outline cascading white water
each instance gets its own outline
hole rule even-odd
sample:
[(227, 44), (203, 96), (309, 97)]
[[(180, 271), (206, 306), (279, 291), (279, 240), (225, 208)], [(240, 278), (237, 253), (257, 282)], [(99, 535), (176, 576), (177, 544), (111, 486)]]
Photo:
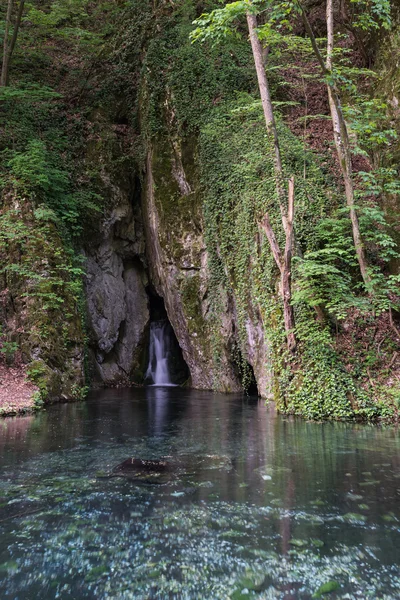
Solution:
[(146, 379), (151, 380), (153, 385), (164, 386), (169, 386), (174, 385), (171, 379), (168, 363), (171, 351), (170, 332), (170, 326), (167, 320), (151, 321), (150, 328), (149, 362), (146, 374)]

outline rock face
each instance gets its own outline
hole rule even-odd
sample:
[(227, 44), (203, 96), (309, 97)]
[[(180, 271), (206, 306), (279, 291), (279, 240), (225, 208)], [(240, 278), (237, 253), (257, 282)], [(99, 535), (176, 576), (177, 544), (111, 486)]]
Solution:
[[(191, 374), (191, 386), (200, 389), (215, 389), (223, 391), (240, 391), (241, 385), (230, 358), (231, 350), (234, 343), (234, 322), (231, 314), (227, 314), (219, 348), (218, 369), (213, 354), (216, 348), (209, 325), (208, 316), (209, 311), (207, 257), (203, 234), (201, 204), (195, 181), (189, 181), (190, 175), (195, 176), (194, 147), (178, 148), (164, 140), (156, 144), (148, 155), (145, 192), (142, 197), (143, 215), (145, 226), (146, 246), (151, 280), (157, 292), (164, 300), (168, 317), (173, 327)], [(176, 157), (179, 150), (179, 161)]]
[(26, 228), (22, 238), (15, 237), (14, 245), (9, 245), (6, 255), (0, 252), (2, 264), (12, 265), (18, 274), (4, 272), (0, 278), (0, 322), (4, 340), (14, 345), (16, 350), (10, 358), (29, 366), (29, 376), (36, 386), (42, 400), (49, 401), (81, 397), (84, 392), (85, 381), (84, 370), (84, 335), (75, 290), (66, 274), (73, 267), (55, 223), (35, 220), (35, 206), (26, 198), (23, 202), (13, 193), (3, 194), (1, 201), (2, 216), (8, 219), (10, 229), (17, 223), (20, 228)]
[[(184, 358), (190, 369), (192, 386), (201, 389), (213, 389), (226, 392), (241, 391), (242, 387), (235, 358), (238, 345), (235, 300), (221, 289), (218, 302), (222, 308), (217, 331), (212, 322), (209, 281), (202, 212), (202, 200), (196, 175), (196, 144), (179, 145), (162, 140), (156, 143), (148, 155), (145, 192), (142, 200), (146, 239), (146, 247), (151, 279), (159, 295), (163, 297), (168, 315), (182, 349)], [(253, 368), (259, 393), (266, 398), (270, 393), (271, 379), (268, 367), (268, 348), (265, 343), (262, 319), (255, 309), (253, 314), (248, 315), (247, 326), (248, 340), (244, 347), (240, 348), (242, 355)]]
[(135, 190), (114, 185), (105, 178), (112, 208), (111, 212), (101, 225), (98, 244), (94, 244), (87, 250), (86, 277), (86, 286), (88, 318), (90, 333), (90, 359), (94, 380), (105, 385), (121, 383), (141, 382), (143, 378), (150, 316), (146, 289), (147, 279), (143, 263), (144, 253), (144, 243), (139, 206), (133, 201)]
[(130, 458), (115, 467), (110, 476), (113, 477), (123, 477), (132, 480), (137, 483), (158, 484), (163, 484), (167, 483), (172, 479), (174, 469), (173, 464), (165, 460), (145, 460), (138, 458)]
[(240, 354), (253, 368), (259, 394), (265, 397), (270, 394), (271, 379), (268, 367), (268, 347), (265, 343), (263, 321), (256, 306), (246, 320), (247, 342), (239, 341), (235, 298), (220, 286), (218, 301), (220, 309), (217, 322), (212, 313), (210, 281), (202, 209), (203, 201), (198, 179), (198, 162), (195, 138), (184, 142), (175, 134), (153, 140), (148, 152), (142, 188), (136, 178), (133, 183), (126, 175), (113, 180), (105, 168), (103, 175), (104, 186), (110, 209), (108, 215), (100, 225), (97, 238), (86, 250), (86, 286), (92, 374), (96, 382), (108, 385), (131, 383), (143, 383), (148, 353), (150, 312), (148, 285), (162, 300), (190, 373), (189, 385), (199, 389), (212, 389), (225, 392), (237, 392), (243, 389), (240, 377)]
[(272, 378), (270, 368), (271, 363), (268, 344), (265, 338), (263, 321), (261, 316), (258, 311), (254, 310), (253, 314), (249, 315), (246, 323), (247, 343), (244, 350), (244, 354), (248, 362), (252, 367), (257, 385), (258, 393), (264, 398), (272, 397)]
[(128, 382), (132, 378), (139, 377), (143, 367), (142, 361), (149, 318), (148, 300), (143, 281), (144, 277), (143, 270), (139, 263), (125, 261), (115, 252), (110, 244), (106, 243), (99, 248), (95, 256), (89, 257), (87, 263), (87, 298), (92, 340), (93, 363), (97, 372), (97, 378), (107, 384), (111, 384), (124, 381)]

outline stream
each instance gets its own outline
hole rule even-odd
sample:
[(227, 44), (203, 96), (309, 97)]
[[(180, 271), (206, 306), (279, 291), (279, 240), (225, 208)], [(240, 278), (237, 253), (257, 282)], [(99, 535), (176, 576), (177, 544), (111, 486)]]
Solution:
[[(4, 600), (68, 599), (119, 600), (172, 599), (215, 600), (340, 598), (345, 599), (391, 599), (400, 597), (400, 440), (396, 428), (350, 423), (316, 423), (280, 416), (256, 398), (196, 391), (172, 387), (150, 387), (139, 389), (93, 391), (85, 403), (53, 405), (37, 415), (1, 420), (0, 427), (0, 599)], [(129, 458), (164, 462), (165, 472), (160, 479), (112, 470)]]

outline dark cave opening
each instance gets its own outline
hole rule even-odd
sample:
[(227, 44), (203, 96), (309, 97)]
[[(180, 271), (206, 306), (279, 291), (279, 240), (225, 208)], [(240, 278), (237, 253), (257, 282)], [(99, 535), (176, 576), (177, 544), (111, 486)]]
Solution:
[(149, 299), (150, 321), (148, 352), (148, 364), (145, 376), (145, 385), (183, 385), (190, 379), (190, 371), (184, 359), (182, 351), (173, 328), (168, 318), (163, 298), (159, 296), (151, 284), (146, 289)]
[(165, 319), (168, 319), (167, 313), (164, 301), (162, 297), (158, 295), (153, 286), (151, 284), (146, 287), (146, 291), (148, 295), (149, 301), (150, 321), (157, 321)]
[(245, 391), (247, 395), (251, 396), (255, 396), (259, 397), (260, 396), (253, 368), (250, 364), (251, 363), (247, 363), (247, 369), (246, 367), (247, 374), (245, 386)]
[(136, 175), (130, 178), (131, 185), (130, 186), (130, 201), (133, 209), (140, 208), (141, 204), (142, 192), (142, 186), (140, 178)]
[(256, 397), (261, 397), (258, 389), (257, 382), (254, 372), (253, 366), (246, 360), (244, 358), (238, 346), (235, 346), (233, 353), (236, 358), (233, 364), (235, 372), (243, 387), (243, 389), (246, 395)]

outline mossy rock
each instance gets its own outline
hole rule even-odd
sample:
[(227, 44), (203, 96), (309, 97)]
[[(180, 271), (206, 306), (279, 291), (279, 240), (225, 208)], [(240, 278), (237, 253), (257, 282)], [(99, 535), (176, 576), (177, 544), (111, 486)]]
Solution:
[(327, 582), (319, 587), (317, 591), (313, 594), (312, 598), (320, 598), (323, 596), (339, 590), (340, 586), (338, 582), (332, 580)]

